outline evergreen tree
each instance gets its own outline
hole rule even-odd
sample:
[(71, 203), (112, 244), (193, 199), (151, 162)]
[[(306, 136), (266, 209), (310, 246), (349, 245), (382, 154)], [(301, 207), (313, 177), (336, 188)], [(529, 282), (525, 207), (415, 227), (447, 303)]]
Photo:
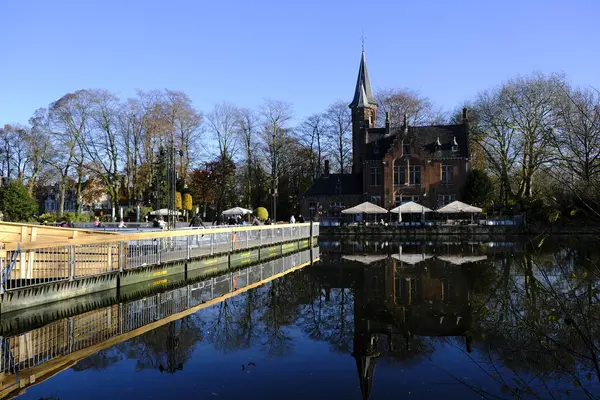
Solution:
[(0, 209), (3, 213), (6, 220), (17, 222), (18, 221), (26, 221), (33, 217), (38, 212), (38, 206), (34, 199), (29, 194), (26, 187), (19, 181), (15, 180), (0, 189)]

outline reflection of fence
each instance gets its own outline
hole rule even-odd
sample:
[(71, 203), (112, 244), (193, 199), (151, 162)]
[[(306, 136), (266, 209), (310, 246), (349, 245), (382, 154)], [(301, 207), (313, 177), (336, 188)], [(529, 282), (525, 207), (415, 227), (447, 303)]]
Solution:
[[(258, 286), (278, 277), (291, 270), (306, 266), (319, 258), (319, 248), (316, 247), (254, 266), (208, 279), (176, 289), (137, 300), (107, 307), (60, 320), (22, 334), (0, 338), (2, 342), (0, 365), (0, 374), (4, 374), (0, 388), (0, 397), (3, 390), (10, 386), (7, 382), (18, 383), (18, 372), (40, 366), (51, 360), (78, 351), (88, 349), (92, 352), (81, 357), (88, 356), (100, 350), (99, 345), (112, 338), (129, 333), (120, 340), (111, 341), (111, 345), (143, 333), (142, 328), (153, 329), (160, 325), (174, 319), (164, 320), (169, 317), (184, 317), (176, 314), (184, 312), (190, 314), (253, 287)], [(37, 372), (40, 377), (44, 372)]]
[[(186, 260), (192, 258), (281, 243), (318, 236), (319, 226), (313, 223), (261, 226), (241, 226), (222, 228), (194, 229), (121, 235), (109, 235), (48, 243), (10, 243), (6, 245), (6, 252), (0, 260), (2, 282), (0, 286), (0, 292), (45, 284), (58, 281), (71, 280), (84, 277), (94, 276), (173, 261)], [(16, 260), (12, 264), (7, 260)]]

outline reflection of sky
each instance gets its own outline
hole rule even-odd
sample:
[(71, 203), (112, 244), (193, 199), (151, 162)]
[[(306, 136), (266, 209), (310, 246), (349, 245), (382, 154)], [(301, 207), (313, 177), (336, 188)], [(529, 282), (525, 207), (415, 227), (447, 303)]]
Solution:
[[(27, 390), (22, 399), (38, 399), (45, 396), (55, 395), (61, 399), (82, 399), (132, 398), (149, 399), (182, 398), (214, 398), (257, 399), (274, 398), (297, 399), (359, 399), (360, 393), (355, 362), (349, 354), (333, 353), (327, 343), (310, 341), (298, 328), (293, 327), (287, 331), (293, 339), (293, 346), (289, 354), (283, 357), (266, 358), (257, 347), (224, 354), (206, 343), (198, 345), (183, 370), (173, 374), (161, 374), (157, 369), (136, 371), (135, 360), (123, 360), (102, 371), (87, 370), (82, 372), (66, 371), (49, 380)], [(446, 396), (450, 386), (453, 393), (464, 398), (478, 398), (472, 391), (460, 385), (443, 371), (430, 365), (452, 365), (452, 372), (465, 379), (480, 382), (484, 375), (475, 364), (466, 361), (461, 351), (450, 346), (443, 346), (434, 353), (431, 358), (406, 369), (401, 365), (388, 365), (381, 363), (376, 367), (372, 399), (389, 398), (409, 393), (415, 396)], [(241, 366), (251, 360), (258, 365), (242, 371)]]
[[(360, 393), (356, 363), (351, 355), (354, 305), (353, 289), (345, 289), (344, 322), (350, 338), (350, 350), (346, 352), (336, 351), (337, 339), (343, 336), (339, 331), (341, 324), (340, 313), (341, 289), (331, 289), (329, 302), (325, 301), (324, 292), (312, 304), (320, 303), (322, 307), (320, 326), (329, 331), (314, 339), (309, 338), (307, 324), (312, 321), (314, 308), (309, 301), (296, 304), (292, 312), (294, 321), (289, 325), (280, 328), (291, 341), (284, 356), (267, 356), (268, 346), (265, 342), (266, 318), (264, 308), (269, 301), (271, 282), (254, 291), (256, 307), (252, 310), (255, 322), (261, 332), (252, 340), (249, 348), (219, 346), (211, 329), (224, 303), (201, 310), (193, 316), (196, 326), (202, 330), (202, 340), (191, 348), (191, 356), (181, 370), (172, 374), (162, 373), (156, 368), (136, 371), (136, 359), (124, 359), (108, 366), (105, 370), (65, 371), (46, 381), (27, 389), (22, 399), (36, 399), (53, 395), (61, 399), (147, 399), (184, 398), (287, 399), (360, 399)], [(383, 358), (378, 360), (375, 372), (372, 399), (400, 398), (406, 396), (414, 398), (445, 398), (468, 399), (482, 398), (468, 385), (474, 385), (502, 398), (509, 398), (508, 394), (501, 393), (500, 387), (485, 371), (491, 372), (485, 361), (484, 346), (475, 345), (472, 355), (465, 354), (465, 338), (423, 338), (436, 348), (432, 352), (402, 361)], [(239, 330), (237, 323), (250, 293), (244, 293), (228, 301), (234, 332)], [(508, 295), (523, 300), (523, 273), (513, 269), (510, 277), (512, 284)], [(297, 292), (303, 294), (302, 287), (286, 292), (292, 285), (279, 285), (281, 303), (298, 301), (284, 297)], [(496, 358), (494, 363), (504, 371), (510, 383), (513, 374), (501, 367), (502, 361)], [(292, 274), (296, 277), (307, 276), (309, 268)], [(562, 388), (574, 389), (572, 384), (562, 382)], [(257, 365), (241, 369), (251, 360)], [(282, 283), (292, 278), (287, 276), (276, 282)], [(118, 345), (121, 349), (128, 347), (126, 343)], [(600, 389), (596, 383), (593, 388), (600, 393)], [(556, 274), (550, 274), (554, 282)]]

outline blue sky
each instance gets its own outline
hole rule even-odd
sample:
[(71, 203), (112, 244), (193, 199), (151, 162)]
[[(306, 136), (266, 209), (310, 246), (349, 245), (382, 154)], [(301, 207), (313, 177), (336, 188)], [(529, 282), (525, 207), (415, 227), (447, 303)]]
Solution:
[(84, 88), (105, 88), (124, 97), (133, 95), (136, 89), (144, 90), (165, 88), (186, 91), (198, 109), (207, 111), (217, 102), (225, 100), (248, 107), (256, 106), (266, 97), (289, 101), (294, 105), (296, 119), (318, 112), (335, 100), (351, 101), (359, 62), (362, 29), (366, 38), (366, 53), (371, 81), (374, 88), (408, 87), (419, 91), (446, 109), (452, 109), (482, 90), (496, 86), (506, 79), (533, 71), (565, 73), (574, 84), (600, 87), (598, 71), (600, 66), (598, 23), (600, 2), (593, 0), (560, 1), (546, 0), (463, 1), (459, 0), (403, 1), (296, 1), (112, 0), (0, 0), (0, 123), (26, 122), (36, 108), (43, 107), (68, 92)]

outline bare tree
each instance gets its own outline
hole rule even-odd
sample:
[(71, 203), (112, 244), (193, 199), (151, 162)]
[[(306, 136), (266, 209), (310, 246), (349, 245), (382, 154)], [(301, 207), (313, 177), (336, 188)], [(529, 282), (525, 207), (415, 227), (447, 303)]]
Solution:
[(390, 121), (392, 126), (400, 127), (404, 122), (404, 115), (407, 115), (408, 119), (409, 125), (428, 125), (441, 123), (444, 119), (444, 114), (440, 109), (436, 108), (430, 99), (411, 89), (403, 88), (405, 89), (379, 89), (375, 94), (375, 99), (378, 105), (378, 121), (384, 124), (386, 112), (390, 112)]
[(563, 185), (583, 196), (597, 196), (599, 192), (598, 185), (600, 181), (600, 94), (596, 91), (588, 89), (571, 89), (565, 86), (563, 90), (564, 94), (560, 107), (560, 128), (554, 130), (554, 146), (558, 155), (557, 165), (554, 169), (554, 177)]
[(509, 115), (503, 107), (502, 98), (498, 92), (483, 92), (478, 97), (474, 105), (478, 118), (475, 128), (481, 133), (476, 144), (484, 153), (487, 163), (487, 168), (492, 175), (496, 176), (500, 183), (500, 195), (502, 202), (506, 204), (509, 199), (513, 197), (513, 191), (511, 187), (511, 178), (516, 172), (516, 161), (521, 152), (517, 142), (517, 134), (509, 123)]
[(119, 172), (122, 166), (122, 145), (119, 133), (119, 120), (120, 106), (118, 98), (109, 92), (102, 90), (88, 91), (90, 98), (89, 120), (88, 129), (80, 138), (81, 145), (89, 161), (86, 165), (86, 169), (95, 175), (103, 182), (110, 197), (114, 215), (115, 208), (118, 204), (120, 180)]
[(27, 161), (29, 174), (27, 178), (27, 186), (29, 194), (33, 196), (34, 190), (38, 177), (47, 165), (47, 160), (51, 158), (52, 151), (48, 131), (48, 115), (46, 109), (38, 109), (30, 119), (29, 122), (31, 126), (28, 137), (25, 140), (27, 147)]
[(217, 144), (218, 148), (218, 155), (220, 159), (232, 159), (237, 149), (237, 139), (236, 131), (238, 120), (238, 110), (236, 106), (227, 102), (223, 102), (215, 105), (212, 111), (206, 115), (207, 125), (208, 130)]
[[(267, 169), (270, 173), (271, 177), (271, 193), (275, 200), (277, 194), (279, 171), (283, 150), (288, 142), (289, 138), (287, 125), (292, 117), (292, 107), (290, 103), (270, 99), (266, 99), (260, 109), (263, 129), (262, 132), (262, 137), (264, 145), (263, 149), (267, 157), (268, 163)], [(274, 199), (272, 206), (272, 215), (275, 220), (276, 217), (276, 202)]]
[(90, 104), (88, 91), (84, 90), (80, 90), (73, 93), (68, 93), (49, 106), (49, 119), (51, 123), (50, 129), (52, 145), (60, 151), (56, 156), (49, 160), (49, 164), (53, 166), (59, 175), (60, 198), (58, 211), (59, 215), (63, 215), (66, 195), (66, 191), (70, 176), (73, 172), (77, 173), (78, 178), (81, 177), (84, 158), (80, 148), (81, 140), (85, 133), (88, 126), (90, 115)]
[(339, 173), (345, 173), (349, 171), (352, 157), (352, 122), (350, 110), (345, 102), (341, 101), (337, 101), (329, 106), (325, 114), (325, 118), (327, 122), (327, 142), (333, 158), (335, 167)]
[(181, 178), (185, 180), (189, 173), (192, 155), (196, 153), (197, 147), (200, 137), (200, 132), (199, 128), (202, 121), (202, 114), (193, 107), (191, 100), (185, 93), (178, 91), (165, 90), (165, 95), (167, 106), (168, 117), (175, 139), (175, 144), (181, 151), (182, 156), (180, 162), (179, 169)]
[(0, 140), (2, 143), (2, 176), (5, 171), (7, 178), (16, 178), (23, 183), (27, 161), (27, 145), (26, 141), (29, 134), (29, 128), (22, 125), (18, 125), (6, 124), (4, 128), (0, 128)]
[(322, 172), (323, 159), (325, 156), (325, 151), (328, 122), (324, 114), (313, 114), (304, 120), (301, 124), (298, 131), (298, 138), (303, 145), (308, 148), (313, 156), (309, 160), (312, 179), (318, 178)]
[(241, 108), (238, 110), (237, 121), (237, 129), (238, 135), (243, 145), (245, 160), (245, 188), (247, 206), (252, 206), (252, 195), (253, 177), (254, 155), (257, 148), (256, 137), (259, 127), (259, 116), (253, 110), (246, 108)]

